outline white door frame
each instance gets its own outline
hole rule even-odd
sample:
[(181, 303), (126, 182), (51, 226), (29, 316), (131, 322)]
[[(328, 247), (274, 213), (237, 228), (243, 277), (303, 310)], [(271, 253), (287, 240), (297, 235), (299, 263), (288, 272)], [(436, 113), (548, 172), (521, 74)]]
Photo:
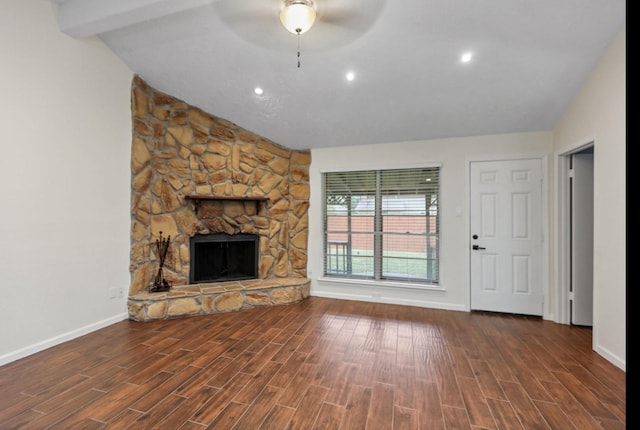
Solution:
[[(569, 176), (570, 156), (590, 147), (595, 147), (595, 139), (585, 139), (580, 143), (569, 149), (565, 149), (555, 154), (556, 178), (554, 186), (557, 198), (555, 208), (555, 245), (554, 243), (556, 266), (555, 290), (556, 308), (556, 315), (553, 321), (563, 324), (570, 324), (571, 320), (570, 305), (570, 252), (571, 234), (569, 220), (570, 212)], [(594, 320), (593, 326), (595, 331), (596, 324)]]
[(466, 253), (467, 301), (466, 310), (471, 310), (471, 248), (472, 244), (471, 235), (471, 198), (470, 181), (471, 163), (476, 162), (517, 160), (528, 159), (538, 159), (541, 161), (542, 177), (542, 233), (543, 237), (541, 263), (543, 272), (541, 277), (542, 287), (542, 293), (544, 298), (542, 318), (546, 320), (553, 320), (553, 309), (550, 309), (549, 274), (549, 221), (548, 156), (545, 154), (516, 154), (512, 155), (502, 155), (470, 158), (466, 159), (465, 180), (465, 201), (467, 217), (465, 227), (467, 240)]

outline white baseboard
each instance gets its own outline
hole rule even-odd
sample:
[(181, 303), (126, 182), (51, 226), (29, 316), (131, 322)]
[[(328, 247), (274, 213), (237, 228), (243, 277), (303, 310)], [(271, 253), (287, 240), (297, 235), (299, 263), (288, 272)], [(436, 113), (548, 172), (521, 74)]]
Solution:
[(0, 356), (0, 366), (4, 365), (17, 360), (52, 347), (84, 335), (106, 327), (129, 318), (128, 313), (122, 313), (111, 317), (88, 325), (37, 343), (28, 346), (12, 352)]
[(607, 349), (597, 345), (595, 351), (604, 358), (622, 370), (626, 372), (626, 360), (622, 359), (619, 357), (613, 354)]
[(362, 301), (367, 302), (392, 304), (437, 309), (469, 312), (464, 306), (460, 305), (442, 304), (444, 303), (399, 298), (395, 297), (383, 296), (376, 297), (359, 294), (340, 293), (325, 291), (311, 290), (311, 296), (348, 300)]

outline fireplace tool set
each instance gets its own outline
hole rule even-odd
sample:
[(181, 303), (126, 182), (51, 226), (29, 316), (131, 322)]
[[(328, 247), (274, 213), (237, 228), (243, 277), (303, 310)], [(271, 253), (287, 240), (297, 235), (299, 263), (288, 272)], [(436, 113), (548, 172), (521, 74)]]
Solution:
[(171, 287), (170, 283), (164, 278), (163, 273), (163, 268), (170, 242), (170, 235), (165, 238), (163, 238), (161, 230), (159, 233), (159, 237), (156, 241), (156, 245), (158, 254), (159, 262), (159, 267), (153, 284), (150, 288), (150, 292), (162, 292), (169, 291)]

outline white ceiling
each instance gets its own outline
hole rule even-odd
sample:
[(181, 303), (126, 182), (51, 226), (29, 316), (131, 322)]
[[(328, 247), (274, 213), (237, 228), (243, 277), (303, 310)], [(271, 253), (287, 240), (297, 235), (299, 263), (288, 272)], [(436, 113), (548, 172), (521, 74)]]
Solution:
[[(57, 5), (59, 26), (63, 32), (78, 38), (96, 35), (125, 63), (153, 87), (287, 147), (301, 149), (544, 130), (552, 129), (611, 42), (626, 23), (626, 4), (624, 0), (315, 0), (319, 15), (315, 26), (300, 37), (301, 67), (297, 68), (298, 37), (286, 31), (279, 22), (280, 0), (50, 0)], [(475, 57), (464, 65), (459, 57), (469, 50)], [(356, 73), (353, 82), (344, 79), (348, 70)], [(256, 85), (265, 89), (261, 97), (254, 93)]]

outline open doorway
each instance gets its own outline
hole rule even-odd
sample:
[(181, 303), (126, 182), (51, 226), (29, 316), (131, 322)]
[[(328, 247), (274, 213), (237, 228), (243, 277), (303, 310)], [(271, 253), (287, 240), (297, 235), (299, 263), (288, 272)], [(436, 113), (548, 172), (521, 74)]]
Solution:
[(593, 142), (559, 156), (559, 199), (560, 215), (559, 222), (560, 242), (558, 297), (559, 322), (569, 324), (589, 327), (593, 325), (593, 202), (594, 146)]

